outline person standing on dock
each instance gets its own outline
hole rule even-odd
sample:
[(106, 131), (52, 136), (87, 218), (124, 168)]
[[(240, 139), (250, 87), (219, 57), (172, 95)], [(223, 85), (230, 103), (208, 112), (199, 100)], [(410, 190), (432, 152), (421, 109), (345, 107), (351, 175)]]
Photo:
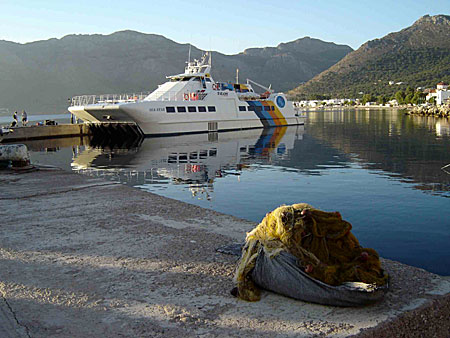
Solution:
[(13, 115), (13, 120), (10, 126), (11, 127), (16, 127), (18, 126), (18, 122), (17, 111), (15, 111)]
[(27, 114), (25, 110), (23, 110), (22, 113), (22, 126), (26, 126), (28, 121), (27, 116)]

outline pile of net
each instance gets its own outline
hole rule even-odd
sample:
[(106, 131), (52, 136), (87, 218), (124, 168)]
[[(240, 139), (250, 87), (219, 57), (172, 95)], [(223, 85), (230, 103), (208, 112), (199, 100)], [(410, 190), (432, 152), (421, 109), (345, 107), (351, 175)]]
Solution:
[(236, 272), (237, 297), (249, 301), (256, 301), (260, 299), (260, 290), (256, 285), (295, 298), (324, 304), (348, 306), (368, 303), (381, 297), (379, 290), (387, 291), (388, 276), (381, 267), (379, 256), (375, 250), (361, 247), (357, 239), (350, 231), (353, 226), (342, 218), (339, 212), (326, 212), (316, 209), (305, 203), (288, 206), (282, 206), (267, 214), (260, 224), (248, 234)]

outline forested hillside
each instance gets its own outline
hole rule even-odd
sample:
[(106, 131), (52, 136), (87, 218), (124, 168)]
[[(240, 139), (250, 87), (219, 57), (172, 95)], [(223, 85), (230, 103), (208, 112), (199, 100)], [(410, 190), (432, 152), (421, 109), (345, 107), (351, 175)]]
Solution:
[(436, 83), (443, 81), (450, 82), (450, 16), (438, 15), (433, 17), (424, 16), (409, 27), (399, 32), (389, 34), (381, 39), (370, 41), (364, 44), (357, 50), (349, 54), (334, 66), (318, 75), (306, 83), (291, 91), (289, 95), (299, 98), (309, 98), (317, 96), (357, 98), (364, 94), (370, 93), (375, 96), (382, 95), (392, 95), (398, 91), (409, 86), (413, 88), (422, 87), (435, 87)]

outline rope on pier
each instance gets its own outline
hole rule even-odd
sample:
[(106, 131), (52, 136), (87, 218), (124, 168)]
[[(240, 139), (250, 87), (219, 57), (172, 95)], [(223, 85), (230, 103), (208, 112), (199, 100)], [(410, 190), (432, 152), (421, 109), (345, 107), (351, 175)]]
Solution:
[(264, 249), (264, 254), (272, 258), (276, 256), (282, 251), (286, 251), (297, 258), (298, 266), (311, 277), (333, 286), (340, 285), (345, 282), (361, 282), (381, 286), (387, 284), (388, 276), (382, 269), (378, 254), (375, 250), (361, 247), (357, 239), (350, 231), (352, 227), (350, 223), (342, 219), (340, 212), (326, 212), (316, 209), (305, 203), (288, 206), (282, 206), (267, 214), (259, 225), (246, 236), (246, 244), (236, 271), (235, 281), (237, 282), (238, 296), (242, 299), (250, 301), (256, 301), (260, 299), (260, 291), (251, 279), (251, 272), (254, 267), (260, 249)]

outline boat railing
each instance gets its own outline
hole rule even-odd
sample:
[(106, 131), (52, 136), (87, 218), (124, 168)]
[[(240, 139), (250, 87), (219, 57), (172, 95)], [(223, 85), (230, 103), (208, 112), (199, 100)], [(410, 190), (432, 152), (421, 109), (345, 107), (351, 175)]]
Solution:
[(134, 102), (142, 100), (150, 94), (150, 92), (140, 92), (142, 93), (122, 94), (114, 94), (92, 95), (86, 95), (76, 96), (71, 99), (71, 106), (83, 106), (91, 104), (112, 104), (119, 103)]
[[(150, 95), (150, 92), (140, 92), (142, 93), (124, 94), (115, 94), (93, 95), (88, 95), (76, 96), (71, 99), (71, 106), (84, 106), (92, 104), (107, 104), (126, 103), (140, 101)], [(193, 101), (204, 100), (207, 95), (205, 92), (188, 92), (184, 93), (179, 91), (156, 91), (152, 93), (148, 100), (157, 101)]]

